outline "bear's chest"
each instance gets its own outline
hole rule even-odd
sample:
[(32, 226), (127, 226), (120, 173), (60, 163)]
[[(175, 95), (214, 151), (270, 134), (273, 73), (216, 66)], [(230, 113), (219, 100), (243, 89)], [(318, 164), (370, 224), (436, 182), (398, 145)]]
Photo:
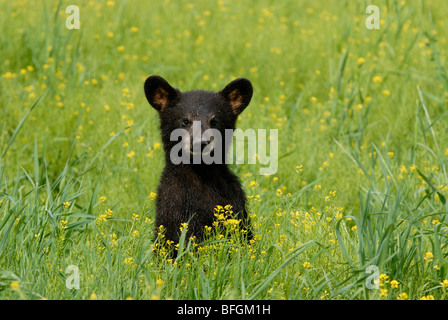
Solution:
[(207, 209), (213, 209), (218, 205), (222, 206), (229, 205), (235, 206), (240, 200), (241, 196), (237, 193), (237, 189), (232, 180), (221, 177), (216, 177), (213, 179), (192, 179), (183, 185), (185, 197), (184, 201), (188, 202), (189, 206)]

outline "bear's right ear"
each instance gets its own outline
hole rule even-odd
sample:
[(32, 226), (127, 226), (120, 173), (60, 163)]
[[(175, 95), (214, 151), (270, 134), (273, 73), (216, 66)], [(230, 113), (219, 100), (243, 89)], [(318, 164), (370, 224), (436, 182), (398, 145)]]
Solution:
[(159, 76), (154, 75), (147, 78), (144, 85), (144, 89), (146, 97), (151, 106), (160, 112), (164, 110), (165, 107), (169, 105), (169, 103), (175, 99), (178, 93), (178, 90), (172, 87), (166, 80)]
[(226, 99), (230, 104), (233, 114), (237, 116), (248, 106), (251, 100), (253, 93), (253, 89), (252, 85), (250, 81), (244, 78), (240, 78), (235, 80), (230, 83), (222, 90), (220, 92)]

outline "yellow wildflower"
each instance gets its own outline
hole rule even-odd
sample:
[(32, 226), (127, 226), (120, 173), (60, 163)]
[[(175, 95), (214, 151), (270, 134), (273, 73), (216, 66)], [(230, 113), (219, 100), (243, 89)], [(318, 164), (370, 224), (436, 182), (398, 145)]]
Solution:
[(132, 158), (134, 157), (136, 153), (134, 151), (130, 151), (126, 156), (131, 159)]
[(432, 252), (426, 252), (424, 258), (424, 260), (431, 261), (433, 260), (433, 256), (434, 257)]
[(397, 298), (399, 300), (407, 300), (408, 298), (408, 294), (405, 292), (401, 293), (400, 293)]
[(357, 60), (357, 64), (360, 65), (364, 63), (365, 63), (366, 60), (362, 57), (359, 57)]
[(382, 82), (383, 80), (381, 76), (374, 76), (373, 79), (372, 79), (374, 83), (378, 84)]
[(155, 150), (160, 149), (161, 145), (161, 144), (162, 143), (158, 142), (156, 143), (155, 143), (153, 147), (154, 149)]
[(397, 289), (399, 285), (399, 282), (397, 280), (393, 280), (391, 281), (390, 282), (391, 288)]
[(13, 291), (17, 291), (20, 290), (20, 285), (19, 281), (15, 281), (11, 283), (11, 288)]
[(68, 221), (66, 220), (61, 220), (60, 222), (60, 226), (62, 230), (67, 229)]

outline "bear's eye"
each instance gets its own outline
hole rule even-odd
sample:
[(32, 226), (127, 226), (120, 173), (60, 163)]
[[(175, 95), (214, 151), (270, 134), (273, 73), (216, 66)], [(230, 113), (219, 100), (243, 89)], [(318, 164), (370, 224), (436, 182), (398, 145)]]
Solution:
[(216, 127), (217, 125), (217, 121), (215, 119), (211, 119), (210, 122), (210, 126), (212, 127)]
[(188, 119), (184, 119), (182, 123), (183, 123), (184, 126), (187, 126), (189, 124), (189, 120)]

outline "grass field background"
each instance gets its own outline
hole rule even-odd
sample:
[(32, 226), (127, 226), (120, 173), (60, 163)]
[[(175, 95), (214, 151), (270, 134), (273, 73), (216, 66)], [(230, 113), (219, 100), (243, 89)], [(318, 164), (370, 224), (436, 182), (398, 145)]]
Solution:
[[(365, 27), (367, 1), (359, 1), (101, 1), (28, 1), (0, 1), (0, 217), (0, 297), (4, 299), (433, 299), (446, 299), (448, 287), (447, 207), (448, 121), (447, 24), (448, 6), (445, 1), (376, 1), (381, 17), (380, 30)], [(220, 219), (208, 242), (197, 247), (182, 236), (177, 260), (167, 259), (164, 250), (153, 241), (155, 191), (164, 164), (157, 114), (147, 103), (142, 89), (145, 78), (156, 73), (181, 90), (201, 89), (218, 91), (236, 77), (248, 77), (254, 85), (254, 98), (237, 123), (240, 129), (279, 129), (279, 172), (270, 176), (258, 175), (260, 165), (231, 165), (247, 192), (256, 240), (247, 245), (237, 239), (238, 228), (230, 221)], [(81, 26), (79, 30), (67, 30), (65, 7), (79, 5)], [(71, 265), (79, 267), (80, 289), (68, 289), (66, 268)], [(379, 289), (368, 289), (372, 274), (365, 272), (372, 264), (379, 273)]]

